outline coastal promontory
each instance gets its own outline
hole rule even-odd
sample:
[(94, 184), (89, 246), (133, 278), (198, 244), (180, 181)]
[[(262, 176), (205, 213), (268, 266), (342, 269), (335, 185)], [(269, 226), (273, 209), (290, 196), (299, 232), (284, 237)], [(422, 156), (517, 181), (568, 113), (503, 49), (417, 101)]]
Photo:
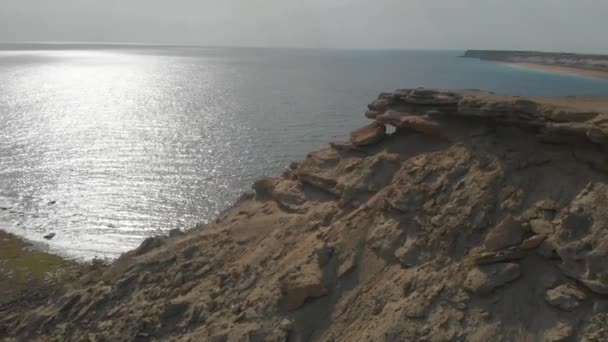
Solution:
[(109, 265), (96, 267), (35, 301), (4, 303), (0, 308), (0, 340), (177, 341), (600, 341), (608, 339), (608, 129), (607, 101), (600, 98), (534, 98), (500, 95), (477, 91), (449, 91), (422, 89), (402, 89), (381, 95), (368, 106), (369, 125), (353, 132), (349, 141), (338, 141), (291, 164), (282, 176), (262, 178), (213, 224), (201, 225), (189, 231), (150, 238)]
[(469, 58), (477, 58), (483, 60), (497, 62), (509, 63), (533, 69), (543, 70), (553, 72), (584, 76), (604, 78), (608, 78), (608, 55), (592, 54), (562, 53), (531, 51), (486, 50), (467, 50), (462, 57)]

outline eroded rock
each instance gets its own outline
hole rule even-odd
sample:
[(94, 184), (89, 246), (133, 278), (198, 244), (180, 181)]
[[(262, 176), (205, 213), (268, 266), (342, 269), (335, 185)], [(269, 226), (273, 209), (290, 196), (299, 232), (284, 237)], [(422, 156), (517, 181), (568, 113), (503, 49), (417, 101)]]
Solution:
[(575, 333), (575, 329), (573, 325), (563, 322), (559, 322), (557, 325), (549, 329), (544, 333), (542, 341), (545, 342), (563, 342), (572, 341), (572, 337), (573, 337)]
[(468, 290), (474, 293), (482, 295), (487, 295), (497, 288), (515, 280), (520, 277), (520, 268), (518, 264), (510, 263), (501, 263), (499, 264), (486, 265), (478, 266), (469, 272), (463, 285)]
[(521, 247), (525, 250), (532, 250), (537, 248), (547, 239), (546, 235), (539, 234), (541, 235), (535, 235), (523, 241)]
[(608, 241), (604, 232), (608, 222), (608, 216), (604, 207), (608, 200), (608, 186), (604, 183), (593, 183), (581, 191), (572, 202), (569, 211), (563, 214), (552, 241), (555, 247), (555, 251), (562, 261), (560, 266), (566, 274), (580, 281), (593, 291), (602, 294), (608, 294), (608, 263), (605, 262), (608, 257)]
[(540, 219), (535, 219), (530, 222), (530, 227), (532, 232), (536, 234), (550, 235), (554, 232), (554, 228), (552, 223), (547, 221), (548, 220)]
[(292, 272), (281, 281), (282, 302), (283, 306), (289, 311), (293, 311), (303, 306), (307, 299), (311, 299), (321, 297), (327, 295), (329, 291), (325, 285), (322, 272), (320, 269), (314, 266), (309, 265), (300, 270)]
[(444, 134), (438, 123), (432, 121), (422, 117), (395, 111), (389, 111), (376, 117), (376, 120), (384, 124), (388, 124), (398, 128), (407, 128), (425, 135), (438, 137)]
[(351, 133), (350, 141), (356, 146), (363, 146), (372, 145), (378, 143), (384, 139), (386, 135), (386, 126), (377, 122), (373, 123)]
[(420, 257), (420, 253), (421, 253), (420, 249), (416, 244), (416, 240), (407, 240), (406, 243), (395, 251), (395, 256), (404, 266), (409, 267), (414, 267), (418, 262)]
[(488, 233), (484, 242), (486, 249), (490, 251), (497, 251), (512, 246), (520, 244), (522, 240), (524, 231), (521, 224), (510, 215), (509, 215), (504, 219)]
[(473, 255), (472, 259), (475, 264), (480, 265), (484, 265), (502, 262), (509, 261), (518, 260), (524, 258), (526, 254), (524, 249), (517, 246), (506, 249), (494, 252), (482, 252), (478, 254)]
[(571, 311), (579, 307), (583, 301), (587, 298), (586, 294), (580, 289), (573, 285), (561, 285), (557, 287), (547, 291), (545, 297), (548, 303), (562, 310), (567, 311)]

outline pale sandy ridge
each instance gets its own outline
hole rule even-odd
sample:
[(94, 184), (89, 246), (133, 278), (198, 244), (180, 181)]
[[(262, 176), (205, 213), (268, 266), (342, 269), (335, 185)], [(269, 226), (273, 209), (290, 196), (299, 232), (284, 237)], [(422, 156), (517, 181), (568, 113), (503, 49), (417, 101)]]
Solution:
[(499, 62), (501, 63), (509, 65), (513, 67), (546, 72), (575, 76), (578, 76), (594, 78), (608, 79), (608, 71), (591, 70), (579, 68), (560, 66), (544, 64), (534, 63), (527, 63)]

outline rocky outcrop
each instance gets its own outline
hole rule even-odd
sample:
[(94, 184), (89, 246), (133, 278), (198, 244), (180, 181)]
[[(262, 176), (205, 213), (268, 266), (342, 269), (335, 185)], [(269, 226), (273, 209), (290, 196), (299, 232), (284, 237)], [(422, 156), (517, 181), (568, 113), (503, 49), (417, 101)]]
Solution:
[(508, 97), (476, 92), (466, 92), (458, 93), (421, 89), (403, 89), (391, 94), (381, 94), (379, 98), (370, 105), (366, 116), (384, 124), (389, 124), (399, 128), (409, 128), (422, 134), (437, 135), (441, 132), (440, 123), (446, 120), (471, 119), (518, 127), (536, 134), (543, 142), (561, 144), (583, 144), (590, 142), (605, 148), (608, 144), (608, 123), (606, 114), (551, 104), (550, 102), (537, 102), (517, 97)]
[(586, 299), (586, 294), (575, 286), (569, 285), (562, 285), (547, 291), (545, 298), (548, 303), (562, 310), (567, 311), (571, 311), (579, 307), (582, 301)]
[(477, 267), (470, 271), (463, 285), (467, 289), (474, 293), (483, 295), (491, 293), (495, 289), (517, 279), (520, 275), (520, 268), (518, 264), (510, 263), (495, 263), (497, 264), (486, 265)]
[(358, 130), (351, 133), (351, 143), (356, 146), (362, 146), (371, 145), (377, 143), (382, 140), (385, 136), (386, 130), (386, 126), (378, 122), (375, 122), (371, 124)]
[[(602, 110), (591, 112), (541, 99), (501, 96), (474, 91), (457, 92), (421, 89), (405, 89), (383, 94), (369, 106), (370, 125), (353, 133), (350, 143), (334, 143), (291, 165), (281, 177), (263, 178), (254, 184), (254, 193), (245, 195), (212, 224), (202, 225), (186, 233), (150, 239), (109, 266), (84, 275), (76, 282), (53, 294), (36, 307), (9, 305), (0, 307), (0, 338), (18, 340), (95, 338), (102, 340), (285, 341), (532, 341), (604, 340), (608, 334), (608, 275), (608, 173), (600, 165), (605, 162), (608, 118)], [(397, 128), (387, 135), (387, 124)]]
[(515, 220), (510, 214), (496, 226), (489, 231), (484, 242), (486, 250), (493, 251), (497, 251), (505, 249), (508, 247), (520, 244), (524, 233), (520, 223)]

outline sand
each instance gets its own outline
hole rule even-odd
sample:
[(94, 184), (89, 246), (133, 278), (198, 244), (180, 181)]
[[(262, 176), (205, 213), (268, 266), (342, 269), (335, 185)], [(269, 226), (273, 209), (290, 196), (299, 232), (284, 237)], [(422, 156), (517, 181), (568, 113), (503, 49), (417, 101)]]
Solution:
[(503, 63), (514, 67), (526, 69), (546, 72), (567, 75), (583, 77), (597, 78), (604, 79), (608, 79), (608, 72), (595, 70), (591, 70), (579, 68), (552, 65), (533, 63), (519, 63), (505, 62)]

